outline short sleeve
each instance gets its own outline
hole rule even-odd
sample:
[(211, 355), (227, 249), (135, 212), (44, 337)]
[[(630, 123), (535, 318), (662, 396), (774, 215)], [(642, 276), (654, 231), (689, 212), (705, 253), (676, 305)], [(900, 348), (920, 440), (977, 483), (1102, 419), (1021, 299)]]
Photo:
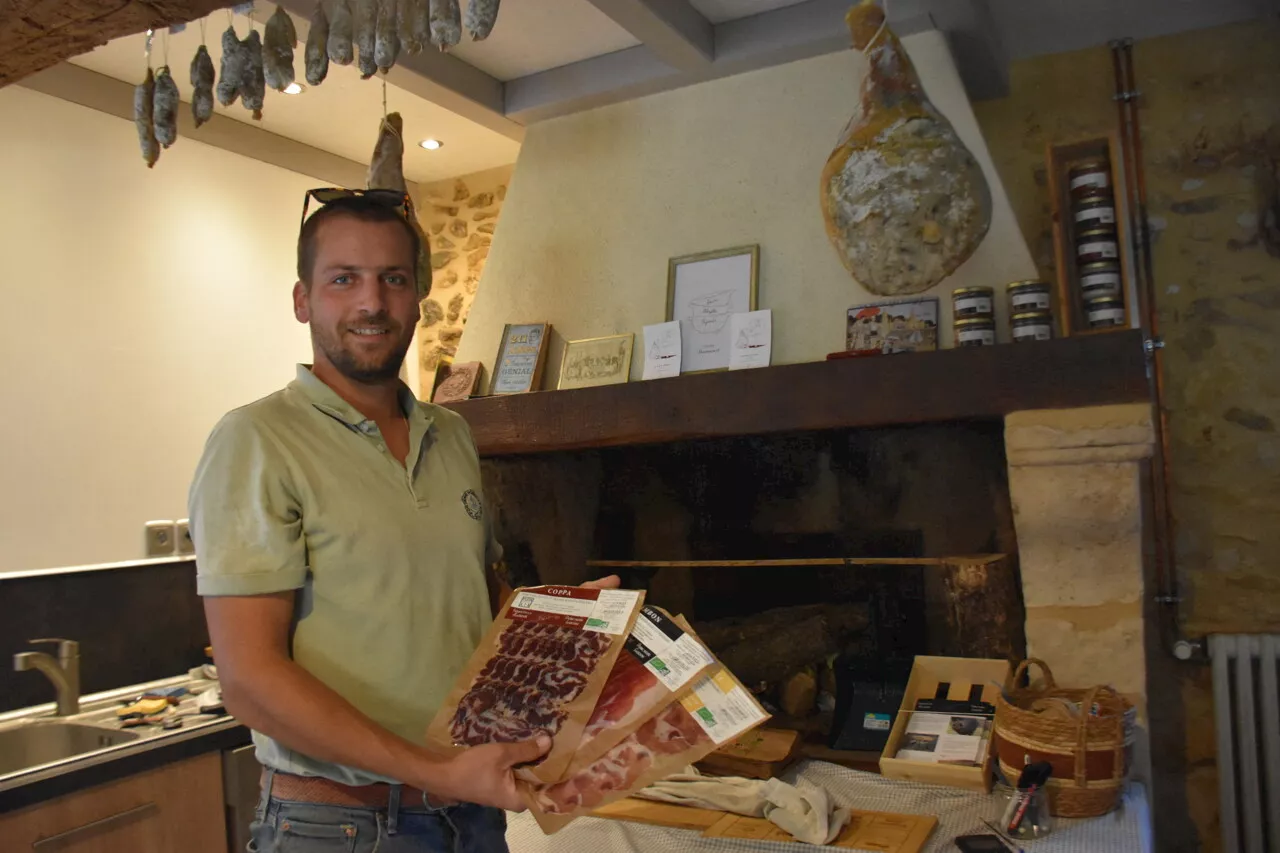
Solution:
[(287, 462), (264, 428), (245, 412), (237, 410), (225, 416), (214, 429), (207, 442), (189, 491), (189, 517), (197, 564), (197, 593), (206, 596), (259, 595), (301, 588), (306, 578), (306, 558), (299, 501), (290, 481)]

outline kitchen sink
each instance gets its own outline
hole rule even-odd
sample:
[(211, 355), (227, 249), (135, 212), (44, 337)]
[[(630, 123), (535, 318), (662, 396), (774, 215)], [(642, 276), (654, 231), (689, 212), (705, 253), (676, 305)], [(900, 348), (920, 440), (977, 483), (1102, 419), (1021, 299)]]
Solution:
[(138, 739), (139, 733), (76, 723), (52, 721), (39, 721), (0, 731), (0, 776), (81, 755)]

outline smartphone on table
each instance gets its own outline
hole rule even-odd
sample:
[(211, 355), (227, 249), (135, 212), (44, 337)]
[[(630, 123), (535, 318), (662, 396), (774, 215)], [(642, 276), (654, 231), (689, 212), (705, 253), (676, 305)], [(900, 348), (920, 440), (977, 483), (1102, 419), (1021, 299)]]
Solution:
[(972, 835), (957, 837), (955, 842), (961, 853), (1009, 853), (1009, 848), (997, 836), (989, 834)]

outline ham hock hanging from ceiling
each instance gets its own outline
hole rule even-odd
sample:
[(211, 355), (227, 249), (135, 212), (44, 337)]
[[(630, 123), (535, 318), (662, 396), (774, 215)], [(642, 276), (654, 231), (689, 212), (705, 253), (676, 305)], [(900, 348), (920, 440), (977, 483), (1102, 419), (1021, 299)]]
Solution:
[(822, 173), (821, 202), (827, 233), (848, 272), (869, 291), (882, 297), (921, 293), (947, 277), (974, 252), (991, 225), (991, 194), (980, 166), (947, 120), (927, 98), (915, 70), (899, 40), (886, 24), (883, 11), (869, 0), (865, 0), (846, 15), (853, 46), (865, 52), (870, 67), (860, 89), (861, 109), (845, 128)]

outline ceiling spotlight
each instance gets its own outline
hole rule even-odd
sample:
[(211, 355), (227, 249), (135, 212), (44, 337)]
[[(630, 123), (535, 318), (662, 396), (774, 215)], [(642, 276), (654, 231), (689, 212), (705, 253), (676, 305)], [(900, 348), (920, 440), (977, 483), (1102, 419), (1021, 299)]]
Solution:
[(432, 138), (422, 140), (419, 144), (421, 147), (428, 150), (435, 150), (440, 149), (443, 145), (442, 141)]
[(304, 87), (300, 84), (296, 82), (292, 82), (282, 90), (284, 94), (295, 95), (303, 93)]

